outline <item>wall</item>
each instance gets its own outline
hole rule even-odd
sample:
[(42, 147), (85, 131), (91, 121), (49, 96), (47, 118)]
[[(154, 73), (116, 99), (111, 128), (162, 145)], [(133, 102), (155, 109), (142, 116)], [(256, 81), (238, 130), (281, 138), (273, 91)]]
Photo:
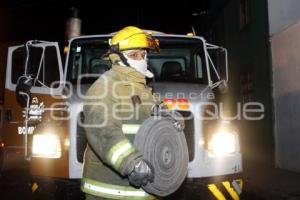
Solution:
[(268, 0), (269, 11), (270, 31), (270, 35), (272, 35), (278, 33), (282, 31), (288, 27), (296, 23), (300, 20), (300, 14), (299, 10), (300, 6), (300, 1), (298, 0)]
[(275, 122), (274, 127), (275, 131), (276, 163), (277, 167), (299, 172), (300, 172), (300, 133), (299, 135), (300, 126), (299, 122), (300, 118), (300, 58), (299, 54), (300, 50), (300, 22), (297, 23), (284, 31), (272, 37), (271, 41), (273, 73), (273, 93), (275, 113)]
[(6, 60), (7, 52), (8, 49), (7, 48), (8, 44), (5, 42), (0, 42), (0, 103), (4, 102), (3, 101), (4, 95), (5, 77)]
[[(241, 103), (245, 103), (243, 99), (243, 86), (242, 82), (245, 72), (250, 71), (252, 75), (251, 88), (251, 101), (260, 102), (265, 106), (265, 116), (263, 120), (255, 121), (242, 120), (238, 121), (242, 144), (242, 148), (244, 159), (252, 163), (266, 164), (273, 165), (273, 159), (274, 157), (273, 148), (272, 117), (271, 78), (271, 70), (269, 44), (269, 38), (267, 4), (267, 0), (251, 0), (249, 5), (250, 21), (247, 26), (240, 31), (240, 25), (239, 0), (231, 0), (227, 5), (215, 25), (216, 30), (220, 44), (224, 46), (228, 49), (229, 57), (230, 79), (230, 91), (229, 98), (232, 104)], [(234, 110), (235, 105), (232, 105)]]

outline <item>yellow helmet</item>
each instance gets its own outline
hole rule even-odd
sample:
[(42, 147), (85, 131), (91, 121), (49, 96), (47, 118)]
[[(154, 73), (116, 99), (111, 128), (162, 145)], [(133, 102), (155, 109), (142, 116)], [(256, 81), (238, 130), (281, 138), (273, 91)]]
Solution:
[(133, 26), (127, 26), (116, 33), (109, 42), (110, 48), (114, 51), (121, 51), (130, 49), (143, 48), (149, 49), (153, 48), (153, 39), (146, 33), (143, 30)]

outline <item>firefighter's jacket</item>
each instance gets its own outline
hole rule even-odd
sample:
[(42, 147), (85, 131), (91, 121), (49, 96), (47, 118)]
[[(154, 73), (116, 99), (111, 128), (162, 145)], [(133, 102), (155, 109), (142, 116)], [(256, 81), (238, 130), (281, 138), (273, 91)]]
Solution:
[(126, 67), (117, 65), (113, 65), (111, 70), (106, 72), (89, 88), (84, 101), (84, 123), (88, 144), (85, 152), (84, 163), (84, 169), (81, 189), (86, 193), (101, 197), (113, 199), (154, 199), (154, 197), (146, 193), (144, 190), (135, 188), (130, 185), (125, 175), (126, 171), (132, 160), (141, 155), (133, 144), (134, 135), (142, 122), (150, 116), (151, 108), (155, 101), (151, 89), (146, 86), (146, 81), (145, 76), (130, 67)]

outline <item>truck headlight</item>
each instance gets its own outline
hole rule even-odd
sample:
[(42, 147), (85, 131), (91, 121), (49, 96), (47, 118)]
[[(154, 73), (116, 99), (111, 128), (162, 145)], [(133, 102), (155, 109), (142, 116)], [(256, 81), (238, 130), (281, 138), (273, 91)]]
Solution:
[(55, 158), (60, 158), (61, 156), (61, 144), (59, 136), (54, 134), (35, 134), (34, 136), (33, 134), (32, 151), (32, 157)]
[(237, 133), (233, 132), (225, 131), (221, 131), (212, 135), (211, 139), (208, 144), (208, 150), (210, 150), (210, 152), (217, 156), (224, 156), (224, 155), (233, 153), (237, 151)]

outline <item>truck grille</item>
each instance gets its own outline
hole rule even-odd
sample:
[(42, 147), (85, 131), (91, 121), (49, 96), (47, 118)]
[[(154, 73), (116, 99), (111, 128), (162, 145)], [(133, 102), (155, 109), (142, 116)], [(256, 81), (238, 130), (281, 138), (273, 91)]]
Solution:
[[(78, 162), (84, 163), (83, 162), (84, 154), (87, 144), (86, 133), (84, 128), (78, 124), (77, 125), (77, 129), (76, 142), (77, 158)], [(81, 112), (78, 117), (80, 118), (81, 122), (83, 122), (84, 118), (83, 112)]]
[(177, 111), (184, 117), (185, 121), (185, 125), (184, 132), (186, 139), (188, 147), (189, 153), (189, 161), (192, 161), (194, 158), (195, 147), (194, 134), (194, 118), (192, 113), (188, 111)]

